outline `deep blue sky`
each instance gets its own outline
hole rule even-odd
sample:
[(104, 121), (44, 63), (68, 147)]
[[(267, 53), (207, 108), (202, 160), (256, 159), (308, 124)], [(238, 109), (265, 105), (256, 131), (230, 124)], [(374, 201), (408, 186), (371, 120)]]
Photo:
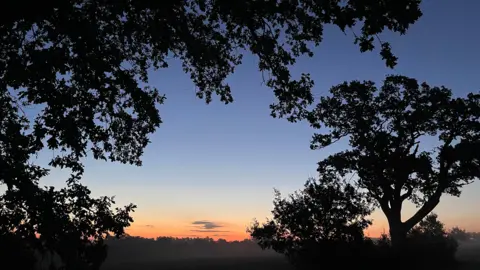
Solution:
[[(131, 230), (132, 234), (153, 235), (169, 234), (180, 235), (189, 235), (190, 223), (201, 220), (223, 223), (231, 232), (224, 234), (233, 238), (244, 231), (245, 226), (255, 217), (262, 219), (270, 214), (273, 186), (287, 192), (300, 188), (309, 176), (315, 176), (316, 162), (332, 152), (343, 149), (345, 145), (339, 144), (326, 150), (318, 151), (309, 151), (309, 139), (313, 132), (306, 124), (292, 124), (282, 119), (271, 119), (268, 105), (275, 100), (272, 91), (264, 86), (254, 57), (247, 55), (244, 62), (228, 80), (233, 90), (235, 102), (226, 106), (216, 99), (209, 105), (195, 97), (195, 89), (188, 76), (183, 73), (178, 62), (172, 62), (171, 68), (151, 73), (150, 83), (167, 96), (166, 103), (159, 108), (165, 124), (152, 136), (152, 142), (145, 151), (143, 167), (138, 167), (87, 160), (85, 182), (97, 195), (117, 195), (117, 201), (122, 204), (133, 202), (140, 206), (134, 216), (137, 220)], [(432, 85), (444, 85), (452, 89), (456, 95), (465, 95), (469, 92), (478, 92), (479, 87), (480, 37), (478, 29), (480, 22), (480, 0), (425, 0), (423, 6), (424, 16), (403, 36), (385, 33), (381, 38), (392, 43), (394, 52), (399, 58), (399, 63), (395, 70), (387, 69), (377, 51), (361, 54), (351, 35), (346, 36), (336, 28), (328, 27), (325, 32), (324, 41), (317, 50), (314, 58), (300, 60), (294, 68), (294, 73), (309, 72), (317, 85), (314, 90), (317, 95), (324, 93), (333, 85), (352, 79), (381, 81), (386, 74), (400, 74), (415, 77)], [(480, 190), (480, 184), (473, 184), (461, 199), (445, 198), (437, 211), (448, 225), (458, 224), (467, 228), (480, 230), (480, 222), (470, 217), (480, 213), (472, 204), (480, 205), (480, 199), (474, 199)], [(45, 183), (59, 185), (65, 180), (64, 174), (55, 171)], [(377, 229), (383, 228), (384, 222), (380, 215), (376, 215)]]

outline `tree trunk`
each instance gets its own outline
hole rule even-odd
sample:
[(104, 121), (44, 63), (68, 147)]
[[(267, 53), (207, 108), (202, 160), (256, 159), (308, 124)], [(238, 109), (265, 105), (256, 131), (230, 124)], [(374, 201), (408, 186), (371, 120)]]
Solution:
[(390, 227), (390, 235), (391, 239), (392, 247), (396, 250), (403, 247), (406, 241), (407, 235), (407, 231), (403, 223), (401, 222), (395, 222), (392, 224), (391, 222)]
[(406, 224), (402, 222), (401, 212), (402, 210), (402, 201), (397, 200), (397, 201), (390, 201), (390, 207), (387, 207), (387, 203), (385, 203), (384, 211), (388, 220), (390, 232), (391, 243), (394, 250), (399, 250), (404, 244), (406, 240), (407, 232)]
[(404, 265), (404, 261), (406, 253), (407, 230), (402, 222), (398, 220), (394, 222), (389, 222), (390, 228), (390, 236), (392, 248), (391, 251), (390, 258), (388, 261), (389, 269), (403, 269)]

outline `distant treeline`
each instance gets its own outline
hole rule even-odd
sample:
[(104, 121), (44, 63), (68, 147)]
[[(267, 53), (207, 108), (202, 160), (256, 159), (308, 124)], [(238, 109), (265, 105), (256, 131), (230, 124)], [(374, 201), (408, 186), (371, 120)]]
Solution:
[(465, 230), (458, 227), (453, 227), (449, 232), (450, 235), (458, 241), (464, 242), (467, 241), (479, 241), (480, 243), (480, 232), (468, 232)]
[[(209, 237), (203, 238), (182, 238), (168, 237), (146, 238), (135, 236), (127, 236), (120, 239), (111, 238), (107, 239), (108, 250), (109, 254), (106, 263), (116, 263), (141, 261), (145, 262), (152, 261), (177, 260), (175, 259), (212, 258), (245, 257), (278, 256), (280, 255), (271, 250), (262, 250), (254, 241), (246, 239), (242, 241), (233, 241), (229, 242), (224, 239), (215, 240)], [(449, 231), (449, 235), (461, 242), (470, 241), (480, 241), (480, 232), (468, 232), (455, 226)]]
[(211, 238), (180, 238), (168, 237), (146, 238), (135, 236), (127, 236), (120, 239), (111, 238), (107, 239), (108, 251), (108, 255), (106, 263), (115, 263), (143, 261), (141, 262), (171, 260), (193, 258), (213, 258), (246, 257), (281, 256), (272, 250), (263, 250), (253, 241), (247, 239), (242, 241), (234, 241), (230, 242), (223, 239), (215, 240)]

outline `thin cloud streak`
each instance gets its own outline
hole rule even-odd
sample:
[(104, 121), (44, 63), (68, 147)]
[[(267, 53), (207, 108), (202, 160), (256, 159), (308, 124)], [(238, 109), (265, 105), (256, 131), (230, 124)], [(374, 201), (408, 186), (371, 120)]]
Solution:
[(194, 225), (199, 229), (206, 230), (210, 230), (218, 228), (224, 227), (224, 226), (218, 223), (210, 221), (202, 220), (198, 220), (200, 221), (194, 221), (190, 224)]
[(231, 231), (215, 230), (189, 230), (192, 232), (208, 233), (226, 233)]

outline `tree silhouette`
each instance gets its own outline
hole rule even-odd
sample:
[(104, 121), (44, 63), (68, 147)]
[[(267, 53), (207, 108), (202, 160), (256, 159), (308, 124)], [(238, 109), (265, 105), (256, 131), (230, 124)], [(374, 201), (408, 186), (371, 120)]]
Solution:
[[(459, 197), (462, 188), (480, 176), (480, 94), (468, 94), (466, 98), (452, 97), (452, 91), (444, 87), (430, 87), (427, 83), (418, 84), (416, 80), (402, 76), (387, 76), (381, 88), (377, 89), (372, 81), (343, 83), (330, 89), (331, 96), (322, 98), (309, 117), (311, 124), (317, 128), (324, 126), (330, 131), (313, 135), (311, 149), (323, 148), (345, 137), (351, 148), (330, 156), (319, 163), (318, 171), (321, 175), (327, 173), (350, 174), (356, 177), (358, 187), (367, 191), (367, 195), (376, 202), (388, 219), (393, 245), (399, 247), (404, 241), (408, 232), (437, 206), (443, 193)], [(403, 221), (402, 216), (402, 205), (408, 199), (420, 208), (413, 216)], [(430, 139), (438, 141), (438, 145), (429, 149), (425, 140)]]
[(458, 241), (467, 241), (471, 238), (468, 232), (465, 231), (467, 230), (462, 229), (457, 226), (456, 226), (452, 228), (449, 233), (452, 237)]
[[(105, 239), (110, 235), (121, 236), (125, 234), (124, 229), (133, 221), (129, 214), (136, 206), (130, 205), (122, 209), (111, 210), (111, 206), (115, 203), (113, 198), (103, 197), (96, 199), (90, 197), (90, 191), (84, 186), (75, 182), (70, 182), (67, 187), (60, 190), (55, 190), (51, 187), (36, 190), (30, 201), (21, 201), (22, 195), (19, 190), (7, 190), (5, 194), (0, 197), (0, 216), (2, 220), (0, 227), (0, 234), (8, 238), (14, 239), (13, 243), (23, 248), (13, 248), (13, 252), (26, 257), (31, 256), (31, 252), (37, 251), (44, 252), (54, 251), (59, 254), (66, 265), (67, 269), (99, 269), (106, 257), (106, 250)], [(1, 253), (2, 262), (13, 267), (12, 269), (17, 269), (19, 261), (24, 262), (17, 256), (11, 256), (6, 253)], [(0, 245), (7, 249), (12, 249), (12, 241), (6, 242), (1, 241)]]
[[(310, 89), (314, 83), (306, 73), (296, 80), (291, 75), (288, 69), (300, 55), (312, 55), (311, 46), (321, 43), (324, 24), (334, 24), (344, 32), (360, 23), (364, 23), (354, 39), (362, 52), (374, 50), (376, 40), (381, 46), (380, 53), (387, 66), (392, 67), (397, 63), (388, 43), (380, 40), (377, 35), (386, 29), (403, 34), (421, 15), (418, 0), (399, 1), (205, 1), (197, 0), (148, 2), (142, 1), (102, 1), (68, 0), (57, 2), (31, 2), (15, 1), (0, 10), (0, 183), (6, 185), (8, 191), (2, 199), (2, 219), (7, 220), (9, 232), (29, 236), (28, 241), (41, 230), (51, 246), (62, 242), (57, 234), (48, 230), (63, 230), (76, 222), (75, 217), (85, 221), (79, 232), (65, 232), (64, 237), (78, 237), (82, 232), (92, 236), (95, 226), (115, 228), (115, 232), (122, 232), (118, 228), (129, 224), (128, 212), (132, 210), (132, 205), (118, 212), (122, 220), (113, 218), (116, 214), (104, 210), (105, 200), (89, 200), (79, 182), (84, 171), (82, 160), (88, 156), (98, 159), (141, 165), (141, 155), (149, 141), (148, 137), (162, 122), (157, 106), (166, 100), (155, 88), (141, 86), (148, 83), (148, 69), (168, 68), (168, 58), (178, 58), (196, 86), (198, 96), (210, 102), (213, 94), (218, 94), (223, 102), (228, 103), (233, 101), (229, 86), (224, 80), (241, 63), (242, 51), (248, 51), (259, 57), (259, 71), (271, 73), (266, 83), (273, 90), (278, 101), (271, 106), (272, 115), (295, 121), (306, 116), (306, 107), (314, 101)], [(50, 173), (48, 169), (32, 162), (32, 158), (44, 149), (52, 150), (51, 167), (71, 170), (67, 191), (59, 191), (39, 187), (39, 180)], [(86, 206), (92, 206), (108, 225), (92, 225)], [(48, 209), (52, 202), (68, 204), (75, 209), (63, 208)], [(67, 203), (81, 198), (87, 201), (78, 209)], [(63, 220), (50, 229), (46, 225), (46, 216), (55, 220)], [(25, 115), (25, 107), (34, 107), (39, 112), (35, 115)]]
[[(22, 254), (45, 249), (54, 250), (61, 254), (67, 265), (73, 265), (77, 268), (68, 269), (98, 269), (99, 263), (102, 259), (97, 257), (100, 253), (91, 254), (91, 250), (100, 248), (103, 240), (110, 233), (117, 236), (122, 236), (125, 228), (132, 220), (129, 214), (136, 206), (130, 204), (123, 209), (110, 210), (114, 202), (112, 198), (103, 197), (96, 199), (90, 197), (90, 190), (78, 182), (82, 169), (80, 163), (67, 163), (63, 166), (71, 168), (73, 172), (71, 177), (67, 182), (67, 187), (57, 191), (52, 187), (41, 188), (38, 183), (42, 177), (48, 174), (48, 170), (31, 163), (30, 158), (39, 152), (43, 147), (42, 142), (35, 135), (35, 129), (29, 134), (30, 126), (27, 118), (18, 113), (19, 108), (13, 103), (13, 97), (7, 92), (0, 92), (0, 99), (3, 105), (0, 110), (2, 116), (0, 129), (1, 133), (1, 182), (7, 185), (7, 189), (0, 199), (0, 234), (8, 238), (20, 242), (15, 245), (22, 248), (16, 251)], [(3, 261), (17, 269), (18, 256), (10, 256), (6, 253), (1, 255)], [(68, 157), (58, 155), (52, 163), (63, 158), (68, 161)], [(0, 245), (4, 245), (7, 250), (11, 242), (1, 241)]]
[[(365, 217), (370, 213), (371, 209), (363, 194), (350, 184), (340, 179), (336, 174), (323, 174), (319, 180), (310, 179), (305, 185), (303, 190), (296, 192), (285, 198), (277, 191), (275, 193), (273, 218), (262, 224), (256, 221), (252, 224), (248, 231), (253, 239), (264, 249), (269, 248), (283, 254), (295, 264), (302, 267), (328, 263), (330, 259), (334, 259), (338, 267), (342, 262), (337, 259), (343, 256), (349, 256), (360, 255), (360, 248), (364, 242), (363, 230), (371, 224)], [(348, 264), (352, 261), (342, 261)]]
[(445, 266), (445, 264), (455, 262), (455, 254), (458, 247), (458, 243), (447, 231), (443, 223), (438, 220), (438, 216), (434, 213), (430, 213), (411, 230), (408, 233), (409, 247), (408, 251), (409, 251), (410, 258), (417, 262), (422, 261), (430, 265), (435, 264), (441, 266)]
[(441, 221), (438, 220), (438, 215), (434, 213), (431, 213), (428, 215), (422, 220), (410, 231), (410, 235), (421, 235), (425, 237), (445, 237), (447, 234), (447, 232), (444, 225)]

